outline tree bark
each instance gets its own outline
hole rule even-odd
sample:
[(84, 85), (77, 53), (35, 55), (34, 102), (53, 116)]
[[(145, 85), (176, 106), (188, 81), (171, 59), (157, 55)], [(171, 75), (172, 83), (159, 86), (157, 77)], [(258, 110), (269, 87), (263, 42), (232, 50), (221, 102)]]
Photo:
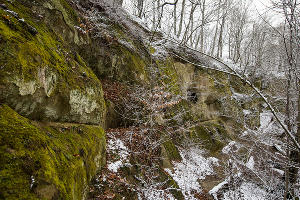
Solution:
[[(182, 41), (183, 44), (186, 44), (189, 38), (187, 37), (190, 30), (190, 28), (193, 18), (194, 13), (197, 5), (195, 4), (193, 4), (191, 8), (189, 19), (189, 21), (186, 27)], [(192, 29), (191, 31), (193, 31)]]
[(138, 17), (141, 18), (142, 18), (143, 14), (144, 6), (144, 0), (138, 0), (137, 8), (138, 10)]
[(219, 25), (220, 17), (221, 1), (222, 0), (219, 0), (218, 10), (217, 14), (217, 18), (215, 32), (212, 45), (211, 49), (211, 53), (210, 53), (213, 57), (214, 55), (216, 42), (217, 38)]
[(200, 35), (201, 39), (200, 37), (200, 51), (203, 52), (204, 48), (204, 31), (205, 17), (206, 1), (207, 0), (203, 0), (201, 10), (201, 27), (200, 31), (201, 30)]
[(185, 4), (186, 0), (183, 0), (182, 3), (181, 13), (180, 18), (179, 27), (177, 35), (177, 37), (180, 37), (182, 31), (184, 16), (185, 8)]
[(223, 48), (223, 32), (225, 24), (225, 22), (226, 14), (224, 13), (222, 17), (222, 20), (220, 30), (218, 45), (218, 51), (217, 56), (218, 58), (222, 58)]
[(172, 23), (174, 23), (173, 27), (174, 31), (174, 35), (176, 35), (177, 31), (177, 4), (174, 5), (173, 18), (174, 22)]

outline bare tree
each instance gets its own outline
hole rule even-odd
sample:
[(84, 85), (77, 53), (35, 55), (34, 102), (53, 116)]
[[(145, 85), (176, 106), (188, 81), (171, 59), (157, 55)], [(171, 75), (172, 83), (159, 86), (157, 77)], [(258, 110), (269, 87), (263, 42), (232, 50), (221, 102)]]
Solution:
[(182, 1), (181, 12), (180, 17), (179, 28), (177, 33), (177, 37), (180, 37), (181, 33), (182, 33), (183, 23), (185, 15), (185, 8), (186, 4), (185, 6), (186, 0), (184, 0)]
[(222, 0), (219, 0), (218, 5), (217, 14), (217, 18), (215, 28), (215, 33), (213, 38), (213, 42), (212, 42), (210, 55), (214, 56), (215, 49), (217, 37), (219, 29), (220, 15), (221, 6)]
[[(232, 48), (232, 58), (236, 63), (240, 61), (241, 55), (241, 48), (242, 42), (244, 38), (244, 34), (248, 18), (249, 4), (248, 4), (244, 2), (239, 2), (238, 4), (234, 6), (231, 10), (230, 25), (230, 30), (231, 44), (229, 44)], [(223, 52), (221, 47), (219, 50), (218, 57), (223, 57), (219, 55)], [(219, 44), (221, 44), (220, 41)]]
[(140, 19), (141, 18), (143, 17), (144, 5), (144, 0), (137, 0), (137, 10), (138, 8), (137, 15)]
[[(299, 2), (296, 0), (282, 0), (278, 2), (273, 2), (275, 6), (280, 8), (283, 12), (285, 19), (285, 30), (283, 34), (283, 38), (286, 55), (288, 63), (288, 77), (287, 100), (287, 112), (288, 116), (287, 120), (290, 127), (292, 129), (293, 120), (295, 120), (296, 128), (297, 132), (295, 134), (297, 141), (300, 141), (300, 113), (299, 115), (300, 108), (300, 104), (299, 100), (300, 95), (299, 80), (299, 64), (300, 46), (299, 25), (300, 21), (299, 16)], [(286, 175), (289, 179), (286, 178), (286, 188), (285, 199), (289, 198), (294, 195), (294, 191), (288, 191), (289, 188), (296, 183), (298, 172), (298, 168), (290, 166), (287, 174)], [(293, 108), (291, 104), (293, 104), (293, 100), (291, 98), (293, 97), (293, 93), (292, 89), (293, 85), (293, 80), (294, 78), (297, 90), (297, 102), (298, 106), (297, 110), (293, 112)], [(290, 161), (296, 163), (300, 163), (299, 155), (299, 151), (292, 149), (289, 153)], [(297, 118), (293, 116), (298, 114)]]
[(230, 8), (230, 4), (233, 3), (229, 0), (224, 0), (224, 2), (222, 2), (222, 14), (220, 28), (218, 43), (218, 46), (217, 57), (219, 57), (221, 58), (223, 54), (223, 37), (226, 20)]
[[(198, 4), (194, 4), (194, 2), (191, 7), (190, 14), (188, 19), (188, 23), (185, 28), (185, 30), (182, 41), (182, 44), (186, 45), (187, 42), (189, 38), (188, 37), (188, 33), (191, 32), (192, 34), (193, 28), (194, 13), (196, 9)], [(191, 38), (191, 33), (190, 36)]]

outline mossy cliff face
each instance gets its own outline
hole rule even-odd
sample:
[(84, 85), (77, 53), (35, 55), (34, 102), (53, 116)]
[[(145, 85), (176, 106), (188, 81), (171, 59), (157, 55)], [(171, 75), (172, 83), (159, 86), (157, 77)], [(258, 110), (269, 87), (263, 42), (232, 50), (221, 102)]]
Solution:
[[(173, 93), (179, 94), (187, 98), (188, 107), (193, 118), (197, 119), (201, 121), (215, 120), (221, 118), (225, 111), (225, 109), (235, 109), (236, 105), (230, 100), (232, 95), (230, 88), (230, 81), (229, 77), (225, 74), (220, 73), (213, 71), (198, 68), (190, 64), (184, 63), (181, 62), (169, 57), (164, 60), (156, 61), (159, 68), (160, 74), (163, 78), (163, 85), (169, 85)], [(230, 105), (224, 105), (228, 103)]]
[[(101, 83), (97, 77), (91, 69), (76, 51), (77, 46), (90, 43), (89, 37), (79, 31), (74, 27), (80, 24), (80, 18), (69, 2), (64, 0), (42, 1), (31, 1), (27, 0), (15, 1), (0, 0), (1, 5), (0, 12), (0, 121), (0, 199), (83, 199), (87, 185), (96, 172), (105, 164), (105, 134), (101, 127), (104, 123), (106, 110)], [(94, 124), (94, 126), (82, 124)]]
[[(8, 104), (21, 114), (32, 119), (51, 121), (73, 122), (104, 125), (106, 111), (100, 79), (109, 79), (120, 82), (142, 83), (149, 82), (146, 68), (151, 62), (150, 56), (141, 41), (135, 38), (122, 23), (118, 23), (101, 11), (92, 16), (89, 11), (78, 11), (74, 2), (66, 0), (57, 0), (33, 2), (24, 0), (11, 3), (1, 0), (7, 5), (9, 9), (19, 14), (18, 19), (3, 9), (1, 11), (5, 17), (2, 20), (0, 34), (5, 36), (1, 42), (8, 52), (0, 61), (8, 60), (11, 67), (3, 67), (7, 72), (3, 77), (5, 84), (1, 84), (4, 89), (0, 91), (2, 95), (1, 101)], [(37, 29), (38, 34), (32, 35), (20, 22), (19, 18), (24, 19), (25, 23)], [(12, 69), (19, 72), (11, 76)]]
[[(233, 97), (232, 88), (231, 78), (225, 74), (199, 68), (189, 64), (178, 61), (172, 58), (168, 58), (164, 60), (157, 61), (160, 73), (163, 78), (163, 84), (171, 85), (170, 87), (173, 93), (181, 95), (186, 98), (168, 112), (167, 116), (171, 117), (180, 112), (185, 113), (182, 120), (186, 122), (194, 123), (195, 127), (190, 129), (189, 138), (198, 143), (203, 143), (205, 148), (212, 155), (217, 156), (221, 149), (231, 140), (237, 136), (235, 133), (243, 130), (244, 117), (243, 112), (243, 108)], [(167, 153), (164, 153), (166, 158), (164, 162), (165, 167), (170, 167)], [(174, 122), (175, 124), (179, 122)]]
[[(67, 30), (76, 23), (74, 13), (65, 1), (54, 1), (34, 3), (26, 1), (24, 2), (15, 1), (12, 3), (5, 2), (9, 10), (16, 12), (19, 16), (15, 16), (6, 10), (0, 8), (0, 45), (1, 51), (0, 60), (1, 64), (0, 85), (0, 101), (9, 105), (19, 113), (32, 119), (48, 121), (76, 122), (80, 123), (99, 124), (103, 124), (105, 116), (105, 105), (101, 83), (93, 72), (85, 63), (81, 58), (79, 54), (72, 50), (67, 38), (68, 37), (75, 39), (69, 42), (77, 43), (76, 35), (76, 31), (70, 30), (69, 32), (57, 34), (55, 26)], [(52, 16), (62, 16), (61, 20), (53, 18), (47, 15), (57, 8), (58, 14)], [(52, 19), (56, 21), (57, 25), (49, 26), (43, 21), (46, 16), (46, 21)], [(29, 32), (28, 26), (36, 29), (36, 33)], [(39, 12), (45, 15), (40, 15)]]
[(151, 59), (146, 47), (141, 42), (139, 38), (135, 38), (121, 22), (114, 21), (107, 16), (102, 14), (98, 19), (98, 21), (91, 23), (97, 23), (100, 28), (94, 30), (90, 33), (93, 39), (91, 45), (78, 47), (82, 56), (93, 70), (99, 79), (109, 79), (115, 81), (128, 83), (142, 84), (148, 81), (149, 77), (148, 76), (147, 67), (151, 65)]
[(0, 169), (0, 199), (81, 199), (85, 196), (86, 185), (94, 174), (105, 164), (105, 135), (103, 129), (98, 126), (94, 126), (70, 124), (42, 123), (31, 121), (21, 116), (6, 105), (0, 106), (0, 160), (1, 164)]
[(178, 62), (174, 62), (174, 66), (179, 78), (180, 87), (183, 94), (186, 95), (191, 102), (191, 108), (192, 114), (204, 121), (216, 119), (220, 117), (223, 108), (222, 101), (225, 97), (230, 97), (231, 95), (230, 87), (228, 79), (226, 75), (220, 73), (212, 72), (205, 70), (196, 68), (190, 64), (186, 64)]
[[(107, 100), (108, 108), (107, 110), (101, 82), (108, 81), (112, 83), (148, 85), (155, 75), (155, 83), (168, 89), (171, 94), (187, 97), (156, 120), (158, 124), (164, 125), (164, 116), (172, 116), (181, 111), (185, 114), (180, 122), (174, 120), (170, 126), (183, 125), (186, 120), (196, 125), (188, 130), (188, 137), (197, 142), (203, 142), (204, 147), (215, 156), (232, 136), (233, 130), (242, 128), (238, 120), (243, 112), (241, 106), (232, 99), (231, 83), (229, 78), (223, 74), (196, 68), (170, 56), (160, 59), (150, 54), (155, 54), (155, 49), (146, 45), (140, 37), (152, 33), (133, 33), (137, 24), (127, 19), (125, 23), (109, 15), (112, 8), (98, 5), (90, 9), (94, 5), (91, 1), (49, 0), (41, 0), (37, 1), (25, 0), (12, 1), (0, 0), (0, 152), (0, 199), (84, 199), (87, 185), (92, 176), (105, 165), (105, 134), (101, 127), (105, 124), (116, 127), (120, 125), (114, 103)], [(161, 147), (162, 167), (172, 168), (172, 161), (177, 161), (181, 159), (172, 134)], [(180, 192), (173, 190), (178, 199), (184, 198)], [(170, 180), (168, 185), (179, 188), (175, 181)], [(161, 177), (164, 182), (170, 178), (162, 173)], [(86, 9), (80, 8), (87, 4)]]
[(208, 149), (213, 156), (217, 156), (220, 151), (224, 147), (226, 143), (230, 141), (231, 137), (228, 130), (226, 130), (226, 129), (223, 122), (214, 120), (200, 123), (194, 128), (192, 130), (191, 128), (190, 137), (197, 142), (199, 142), (205, 144), (205, 148)]

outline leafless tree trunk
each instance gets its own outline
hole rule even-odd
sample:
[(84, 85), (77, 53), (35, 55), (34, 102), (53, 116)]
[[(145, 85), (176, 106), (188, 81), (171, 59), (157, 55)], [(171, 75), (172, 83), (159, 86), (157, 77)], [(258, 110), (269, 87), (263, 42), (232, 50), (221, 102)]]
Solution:
[(189, 17), (191, 17), (190, 22), (191, 20), (190, 30), (190, 34), (189, 38), (190, 42), (190, 46), (193, 46), (193, 40), (194, 26), (194, 14)]
[(163, 13), (163, 6), (162, 8), (160, 0), (157, 0), (157, 11), (159, 18), (158, 23), (157, 27), (158, 25), (158, 28), (161, 28)]
[(217, 57), (220, 58), (222, 58), (223, 48), (223, 33), (225, 24), (226, 14), (227, 16), (227, 12), (226, 10), (224, 14), (223, 12), (222, 20), (221, 23), (219, 36), (218, 47)]
[(211, 48), (211, 53), (210, 53), (213, 57), (214, 55), (215, 49), (217, 37), (219, 29), (220, 17), (221, 1), (222, 0), (219, 0), (217, 15), (217, 19), (215, 27), (215, 32), (212, 45)]
[(174, 19), (173, 23), (174, 35), (176, 35), (177, 31), (177, 4), (174, 5), (173, 16), (173, 21)]
[(182, 44), (186, 44), (189, 38), (188, 37), (188, 33), (191, 31), (190, 37), (191, 35), (193, 30), (191, 30), (191, 27), (190, 29), (193, 20), (193, 16), (197, 6), (197, 4), (192, 4), (191, 11), (190, 10), (189, 20), (187, 26), (186, 25), (184, 35), (182, 40)]
[(203, 52), (204, 44), (204, 30), (205, 20), (206, 4), (206, 0), (203, 0), (201, 6), (201, 22), (200, 37), (201, 37), (200, 42), (200, 51)]
[(144, 9), (144, 0), (138, 0), (137, 8), (138, 10), (138, 17), (141, 18), (142, 18)]
[(153, 14), (152, 25), (152, 30), (154, 31), (156, 28), (156, 17), (157, 13), (156, 15), (157, 10), (155, 5), (155, 1), (152, 1), (152, 10)]
[(181, 11), (180, 18), (179, 27), (177, 35), (177, 37), (180, 37), (182, 31), (184, 18), (185, 14), (184, 16), (185, 12), (185, 4), (186, 0), (183, 0), (182, 3)]
[[(291, 89), (291, 78), (292, 80), (291, 68), (289, 68), (288, 70), (287, 87), (287, 92), (286, 90), (287, 99), (286, 97), (287, 102), (286, 104), (287, 126), (290, 132), (291, 130), (292, 132), (291, 115), (292, 115), (291, 110), (291, 93), (290, 95)], [(290, 176), (290, 169), (289, 164), (290, 166), (289, 160), (288, 160), (285, 167), (285, 187), (284, 200), (286, 200), (288, 197), (289, 190)], [(286, 149), (287, 158), (291, 157), (290, 156), (290, 147), (289, 140), (287, 137), (287, 151)]]
[[(288, 63), (288, 91), (291, 87), (291, 80), (295, 80), (296, 84), (298, 101), (298, 107), (296, 113), (298, 113), (296, 120), (297, 132), (295, 133), (295, 137), (298, 142), (300, 141), (300, 113), (299, 115), (300, 107), (299, 101), (300, 97), (300, 93), (299, 86), (300, 86), (299, 79), (299, 68), (298, 63), (300, 52), (300, 43), (299, 26), (300, 22), (299, 15), (300, 14), (299, 9), (299, 2), (296, 0), (281, 0), (278, 2), (276, 2), (276, 6), (282, 8), (285, 18), (287, 31), (284, 31), (283, 39), (284, 39), (285, 50)], [(290, 189), (292, 185), (296, 183), (297, 179), (298, 169), (297, 167), (289, 166), (288, 172), (286, 175), (287, 180), (286, 181), (285, 199), (289, 198), (293, 195), (294, 191)], [(291, 163), (295, 163), (300, 164), (299, 154), (299, 150), (297, 148), (296, 150), (292, 149), (289, 155)], [(289, 124), (293, 118), (290, 114), (286, 116)], [(291, 93), (288, 93), (287, 100), (290, 100)], [(291, 101), (287, 102), (287, 106), (290, 106)], [(289, 113), (291, 109), (287, 112)]]

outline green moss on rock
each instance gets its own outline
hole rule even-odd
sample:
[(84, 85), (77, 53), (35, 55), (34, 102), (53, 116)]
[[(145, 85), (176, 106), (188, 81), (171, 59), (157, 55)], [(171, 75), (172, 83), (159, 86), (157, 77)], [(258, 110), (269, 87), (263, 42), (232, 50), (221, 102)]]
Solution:
[(180, 190), (179, 186), (175, 180), (167, 173), (162, 169), (160, 169), (159, 172), (160, 181), (163, 182), (165, 182), (166, 186), (167, 187), (172, 189), (169, 189), (170, 193), (173, 195), (176, 200), (184, 200), (184, 197), (181, 190)]
[(43, 124), (31, 121), (19, 115), (6, 105), (0, 105), (0, 160), (1, 164), (0, 169), (0, 199), (83, 199), (86, 185), (93, 175), (104, 165), (105, 159), (105, 135), (103, 129), (98, 126), (93, 126), (70, 124), (61, 124), (53, 123)]
[(52, 0), (52, 1), (55, 6), (55, 8), (62, 12), (64, 18), (67, 24), (72, 28), (74, 28), (74, 25), (77, 25), (79, 23), (79, 19), (80, 19), (78, 15), (75, 11), (70, 5), (67, 0)]
[(167, 140), (167, 141), (163, 143), (163, 145), (166, 151), (168, 159), (172, 160), (173, 161), (178, 161), (182, 159), (180, 154), (177, 148), (174, 143), (170, 140)]
[(161, 84), (166, 86), (169, 88), (166, 88), (175, 94), (181, 94), (180, 85), (179, 85), (180, 83), (179, 76), (174, 65), (175, 64), (173, 59), (169, 58), (166, 58), (164, 61), (158, 60), (156, 62), (157, 65), (160, 73), (162, 83)]
[(230, 138), (230, 136), (227, 131), (222, 122), (217, 120), (215, 120), (211, 121), (203, 122), (199, 124), (194, 128), (192, 128), (190, 134), (190, 138), (196, 142), (201, 142), (207, 150), (209, 150), (211, 154), (215, 155), (216, 154), (224, 147), (226, 143)]
[[(103, 124), (105, 112), (105, 103), (103, 96), (102, 85), (91, 69), (86, 65), (84, 60), (78, 54), (71, 51), (69, 46), (53, 29), (41, 20), (37, 20), (32, 11), (30, 6), (34, 7), (34, 3), (22, 5), (23, 4), (17, 1), (10, 5), (10, 9), (19, 13), (20, 18), (24, 18), (24, 22), (22, 22), (4, 10), (0, 9), (0, 16), (7, 16), (0, 18), (0, 63), (6, 63), (1, 67), (0, 74), (0, 101), (7, 104), (24, 116), (37, 120), (42, 120), (68, 122), (75, 122), (93, 124)], [(24, 25), (24, 23), (29, 24), (37, 29), (38, 34), (32, 35)], [(67, 7), (67, 3), (63, 0), (55, 2), (63, 7)], [(77, 112), (78, 106), (81, 107), (81, 111)], [(71, 13), (72, 8), (68, 8)]]

